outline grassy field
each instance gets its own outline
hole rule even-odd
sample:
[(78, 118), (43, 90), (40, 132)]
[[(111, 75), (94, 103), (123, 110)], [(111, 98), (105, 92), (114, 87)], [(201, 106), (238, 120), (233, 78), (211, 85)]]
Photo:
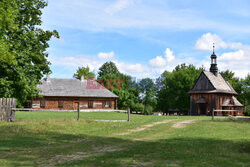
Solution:
[(167, 116), (153, 116), (131, 115), (131, 122), (97, 122), (94, 120), (127, 120), (127, 115), (123, 113), (81, 113), (81, 121), (76, 121), (76, 113), (64, 112), (16, 112), (16, 122), (12, 123), (0, 122), (0, 166), (66, 166), (108, 166), (178, 166), (250, 166), (250, 121), (238, 121), (223, 119), (211, 121), (211, 117)]

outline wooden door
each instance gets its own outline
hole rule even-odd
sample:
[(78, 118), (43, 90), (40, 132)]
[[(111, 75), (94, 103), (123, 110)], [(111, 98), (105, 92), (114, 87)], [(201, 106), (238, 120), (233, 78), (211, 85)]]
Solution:
[(199, 103), (200, 111), (200, 115), (207, 115), (207, 104), (201, 103), (200, 105)]

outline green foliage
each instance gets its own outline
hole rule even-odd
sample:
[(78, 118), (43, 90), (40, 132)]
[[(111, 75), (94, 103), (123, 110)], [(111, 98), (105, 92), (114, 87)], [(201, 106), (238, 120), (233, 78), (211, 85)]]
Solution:
[(158, 104), (157, 103), (157, 108), (162, 111), (166, 111), (169, 109), (173, 109), (188, 110), (189, 108), (190, 103), (188, 91), (190, 91), (193, 85), (198, 78), (202, 70), (202, 68), (197, 69), (195, 66), (182, 64), (177, 66), (176, 67), (172, 72), (165, 71), (158, 80), (157, 84), (158, 84), (157, 98)]
[(130, 108), (132, 112), (133, 111), (138, 112), (142, 112), (143, 114), (144, 108), (144, 104), (140, 103), (132, 103)]
[(155, 85), (151, 79), (149, 78), (145, 78), (141, 80), (138, 86), (139, 86), (140, 91), (142, 99), (141, 99), (144, 105), (144, 114), (148, 114), (152, 113), (153, 108), (155, 108), (157, 103), (157, 100), (155, 98), (156, 88), (155, 90)]
[(4, 0), (0, 2), (0, 56), (0, 88), (1, 86), (0, 97), (16, 97), (20, 102), (24, 102), (27, 99), (38, 93), (36, 86), (44, 75), (50, 71), (49, 65), (50, 65), (49, 61), (47, 60), (48, 54), (46, 50), (49, 46), (48, 42), (52, 36), (59, 37), (58, 33), (55, 31), (45, 31), (39, 27), (43, 21), (41, 21), (42, 9), (48, 4), (43, 0)]
[(144, 110), (143, 114), (148, 115), (152, 115), (153, 109), (154, 108), (150, 105), (146, 105)]
[(242, 80), (243, 84), (243, 92), (245, 101), (247, 105), (250, 105), (250, 75), (249, 73), (243, 81)]
[(106, 88), (110, 90), (118, 96), (119, 96), (118, 103), (118, 108), (121, 109), (127, 109), (131, 107), (133, 103), (137, 103), (138, 101), (137, 96), (138, 98), (139, 91), (136, 89), (135, 84), (130, 76), (120, 73), (118, 69), (113, 62), (105, 62), (99, 70), (98, 82), (101, 84), (103, 84)]
[(88, 66), (86, 67), (78, 67), (78, 68), (76, 72), (77, 73), (74, 73), (73, 77), (77, 79), (81, 79), (81, 76), (84, 76), (84, 79), (90, 78), (94, 78), (95, 76), (94, 72), (91, 72)]
[(108, 74), (110, 74), (119, 75), (120, 73), (118, 69), (115, 64), (116, 63), (114, 63), (110, 61), (111, 62), (107, 62), (102, 65), (99, 69), (98, 75), (100, 75), (97, 77), (102, 77)]
[(248, 76), (244, 79), (239, 79), (237, 76), (236, 78), (234, 72), (227, 70), (220, 73), (224, 79), (230, 83), (230, 84), (238, 94), (238, 98), (237, 98), (241, 103), (245, 105), (249, 104), (250, 100), (249, 95), (249, 89), (250, 91), (249, 84), (250, 86), (249, 80), (250, 76), (248, 73)]

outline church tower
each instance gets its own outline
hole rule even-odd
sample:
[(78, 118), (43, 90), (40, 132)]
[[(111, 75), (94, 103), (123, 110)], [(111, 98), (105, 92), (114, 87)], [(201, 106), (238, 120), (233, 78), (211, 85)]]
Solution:
[(211, 56), (211, 63), (210, 72), (212, 72), (216, 77), (218, 74), (217, 59), (216, 61), (217, 57), (215, 53), (215, 47), (213, 43), (213, 54)]

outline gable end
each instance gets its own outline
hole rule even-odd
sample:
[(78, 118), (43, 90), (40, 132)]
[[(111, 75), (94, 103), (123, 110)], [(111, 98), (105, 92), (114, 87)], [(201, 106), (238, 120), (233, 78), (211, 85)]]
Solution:
[(192, 89), (192, 91), (198, 91), (211, 90), (215, 90), (215, 88), (207, 77), (204, 73), (203, 71), (194, 85)]

